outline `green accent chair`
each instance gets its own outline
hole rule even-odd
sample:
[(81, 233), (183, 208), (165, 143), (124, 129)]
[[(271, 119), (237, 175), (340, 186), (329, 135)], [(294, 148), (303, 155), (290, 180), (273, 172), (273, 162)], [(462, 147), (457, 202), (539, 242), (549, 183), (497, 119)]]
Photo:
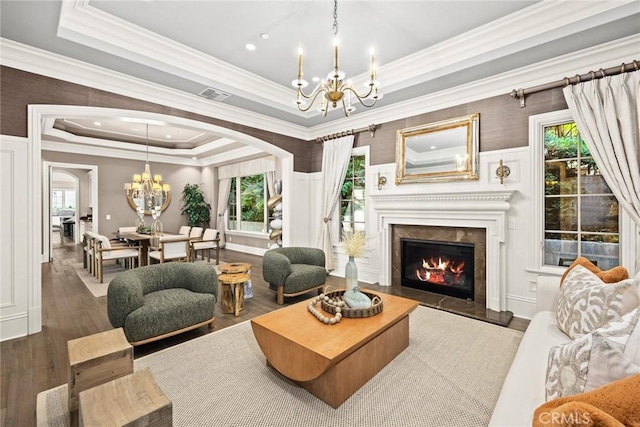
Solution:
[(325, 255), (322, 249), (306, 247), (287, 247), (268, 250), (263, 257), (263, 278), (277, 294), (277, 304), (284, 305), (284, 297), (296, 296), (324, 286), (327, 274), (325, 267)]
[(219, 283), (217, 275), (212, 265), (188, 263), (164, 263), (128, 270), (111, 281), (108, 288), (107, 301), (107, 308), (109, 320), (114, 328), (123, 328), (128, 341), (133, 345), (139, 345), (174, 335), (206, 325), (213, 329), (215, 320), (214, 310), (217, 299)]

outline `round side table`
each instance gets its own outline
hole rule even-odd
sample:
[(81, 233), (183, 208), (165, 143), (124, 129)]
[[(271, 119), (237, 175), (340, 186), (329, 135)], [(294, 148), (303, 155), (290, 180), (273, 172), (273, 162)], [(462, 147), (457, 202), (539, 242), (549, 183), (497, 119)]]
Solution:
[(224, 273), (218, 276), (218, 279), (222, 287), (221, 294), (222, 313), (232, 313), (237, 317), (243, 308), (244, 294), (244, 285), (250, 278), (249, 274), (245, 273)]
[(219, 270), (223, 273), (233, 274), (238, 273), (246, 273), (251, 269), (251, 264), (247, 263), (243, 263), (237, 262), (239, 263), (226, 263), (219, 266)]
[[(226, 263), (219, 266), (220, 273), (232, 274), (241, 273), (246, 273), (250, 274), (251, 264), (242, 262), (237, 262), (235, 263)], [(244, 299), (249, 299), (253, 297), (253, 290), (252, 285), (250, 277), (246, 282), (244, 286)]]

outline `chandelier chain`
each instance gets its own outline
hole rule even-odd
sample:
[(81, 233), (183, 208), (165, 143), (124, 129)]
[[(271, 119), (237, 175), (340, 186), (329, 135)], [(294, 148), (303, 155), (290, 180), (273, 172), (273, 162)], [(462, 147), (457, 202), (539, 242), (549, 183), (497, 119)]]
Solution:
[(147, 122), (146, 127), (146, 163), (148, 163), (149, 159), (149, 125)]
[(337, 36), (338, 34), (338, 23), (337, 18), (338, 20), (337, 9), (338, 7), (337, 0), (334, 0), (334, 11), (333, 15), (334, 19), (333, 28), (333, 32), (334, 36)]

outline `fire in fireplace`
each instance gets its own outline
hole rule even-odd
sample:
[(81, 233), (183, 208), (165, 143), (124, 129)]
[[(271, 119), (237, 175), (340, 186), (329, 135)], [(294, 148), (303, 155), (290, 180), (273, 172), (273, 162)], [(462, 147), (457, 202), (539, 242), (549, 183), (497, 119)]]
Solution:
[(470, 300), (474, 300), (474, 243), (432, 241), (401, 238), (401, 285), (412, 288)]

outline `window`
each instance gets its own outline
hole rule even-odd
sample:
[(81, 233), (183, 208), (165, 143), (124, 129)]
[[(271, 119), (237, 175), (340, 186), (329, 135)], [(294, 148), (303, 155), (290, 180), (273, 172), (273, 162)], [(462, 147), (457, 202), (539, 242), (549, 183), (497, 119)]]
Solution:
[(227, 229), (230, 230), (267, 233), (266, 220), (267, 216), (265, 198), (266, 191), (264, 174), (232, 178), (228, 203), (228, 212)]
[(365, 155), (352, 155), (347, 168), (347, 172), (341, 190), (340, 209), (342, 232), (359, 231), (365, 231), (365, 197), (366, 181), (365, 177), (366, 167), (366, 159)]
[(69, 209), (75, 210), (76, 198), (76, 194), (75, 190), (53, 189), (52, 192), (52, 205), (51, 207), (52, 211), (57, 212), (58, 210)]
[(543, 265), (552, 266), (568, 266), (578, 256), (585, 256), (603, 270), (619, 265), (619, 208), (617, 200), (606, 183), (573, 121), (566, 121), (556, 124), (543, 126), (544, 152), (544, 224)]

